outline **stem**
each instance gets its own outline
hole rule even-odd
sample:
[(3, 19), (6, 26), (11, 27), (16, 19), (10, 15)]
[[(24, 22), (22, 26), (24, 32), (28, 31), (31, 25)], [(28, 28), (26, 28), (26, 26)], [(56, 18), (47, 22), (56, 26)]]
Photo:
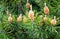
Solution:
[(46, 3), (43, 4), (46, 6)]
[(32, 10), (32, 5), (30, 5), (30, 9)]
[(30, 0), (27, 0), (27, 4), (28, 2)]
[(31, 20), (31, 23), (34, 24), (33, 20)]
[(56, 16), (54, 16), (54, 19), (56, 19)]

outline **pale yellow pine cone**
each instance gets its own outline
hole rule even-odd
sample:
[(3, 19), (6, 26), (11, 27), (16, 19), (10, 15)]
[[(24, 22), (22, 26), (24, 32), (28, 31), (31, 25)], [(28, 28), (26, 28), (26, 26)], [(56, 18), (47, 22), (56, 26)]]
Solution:
[(30, 8), (30, 3), (26, 3), (26, 7), (29, 8)]
[(28, 1), (30, 0), (27, 0), (26, 7), (29, 8), (30, 8), (30, 3)]
[(17, 22), (21, 22), (22, 20), (22, 15), (21, 13), (17, 19)]
[(56, 17), (54, 15), (54, 19), (51, 20), (51, 24), (53, 25), (56, 25), (57, 21), (56, 22)]
[(32, 20), (34, 20), (34, 12), (32, 10), (32, 5), (30, 6), (31, 10), (30, 9), (29, 13), (28, 17)]
[(44, 13), (47, 14), (49, 14), (49, 9), (46, 5), (46, 2), (44, 8)]
[(44, 21), (47, 21), (47, 18), (45, 14)]
[(12, 20), (11, 13), (9, 17), (8, 16), (8, 21), (11, 22), (12, 22)]

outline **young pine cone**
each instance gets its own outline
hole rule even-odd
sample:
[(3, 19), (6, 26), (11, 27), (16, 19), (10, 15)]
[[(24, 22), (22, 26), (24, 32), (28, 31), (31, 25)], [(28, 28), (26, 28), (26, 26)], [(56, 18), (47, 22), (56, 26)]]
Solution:
[(46, 5), (46, 2), (44, 8), (44, 13), (47, 14), (49, 14), (49, 9)]
[(47, 21), (47, 18), (45, 14), (44, 21)]
[(29, 8), (30, 8), (30, 3), (26, 3), (26, 7)]
[(56, 16), (53, 17), (55, 18), (51, 20), (51, 24), (54, 25), (55, 25), (57, 21), (56, 20)]
[(34, 12), (32, 10), (32, 5), (29, 7), (31, 7), (31, 11), (30, 9), (28, 17), (32, 20), (34, 20)]
[(9, 17), (8, 16), (8, 21), (11, 22), (12, 22), (12, 20), (11, 13)]
[(27, 1), (29, 0), (27, 0), (26, 7), (29, 8), (30, 8), (30, 3)]
[(21, 22), (22, 20), (22, 14), (19, 14), (21, 15), (17, 18), (17, 22)]

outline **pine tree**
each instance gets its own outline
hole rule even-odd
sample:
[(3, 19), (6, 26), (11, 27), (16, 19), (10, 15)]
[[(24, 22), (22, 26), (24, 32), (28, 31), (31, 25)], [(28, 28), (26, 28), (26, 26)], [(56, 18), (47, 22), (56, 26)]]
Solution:
[(0, 0), (0, 39), (60, 39), (60, 0)]

